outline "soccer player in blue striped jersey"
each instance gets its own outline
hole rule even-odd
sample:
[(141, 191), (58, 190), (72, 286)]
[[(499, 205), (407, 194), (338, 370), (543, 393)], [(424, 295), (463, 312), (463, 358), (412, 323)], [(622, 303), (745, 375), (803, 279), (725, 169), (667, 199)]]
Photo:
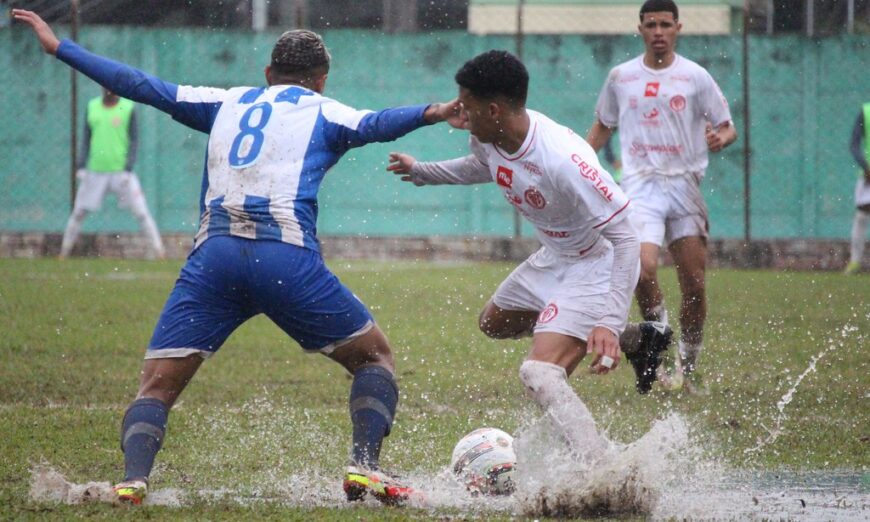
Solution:
[(378, 459), (383, 438), (389, 434), (398, 400), (392, 352), (385, 336), (365, 306), (324, 265), (316, 235), (317, 193), (325, 173), (347, 150), (373, 142), (392, 141), (424, 125), (444, 121), (461, 128), (458, 102), (393, 108), (376, 112), (355, 110), (323, 95), (331, 58), (319, 34), (303, 30), (286, 31), (277, 41), (265, 73), (267, 86), (223, 89), (176, 85), (88, 51), (69, 40), (59, 41), (46, 23), (33, 12), (14, 9), (12, 17), (32, 27), (44, 50), (122, 97), (157, 108), (187, 126), (210, 135), (200, 197), (201, 220), (192, 251), (164, 307), (146, 352), (139, 389), (122, 422), (121, 446), (125, 457), (125, 478), (115, 489), (118, 500), (139, 504), (144, 499), (153, 462), (163, 442), (170, 408), (206, 358), (214, 354), (237, 327), (256, 314), (264, 313), (308, 352), (323, 353), (353, 374), (349, 403), (353, 430), (352, 458), (343, 484), (349, 500), (357, 500), (369, 493), (385, 503), (400, 503), (415, 493), (379, 469)]

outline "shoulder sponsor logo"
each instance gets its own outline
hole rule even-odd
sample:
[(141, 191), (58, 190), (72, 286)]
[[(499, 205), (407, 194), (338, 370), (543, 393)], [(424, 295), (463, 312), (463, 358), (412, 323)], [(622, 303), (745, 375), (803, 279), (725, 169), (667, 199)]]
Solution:
[(618, 83), (627, 83), (635, 81), (640, 79), (640, 75), (636, 74), (629, 74), (624, 76), (620, 76), (616, 81)]
[(629, 151), (630, 155), (638, 157), (646, 157), (650, 153), (657, 153), (673, 155), (682, 155), (683, 147), (681, 144), (677, 145), (663, 144), (649, 144), (637, 142), (632, 142)]
[(531, 187), (525, 191), (524, 196), (525, 201), (532, 207), (539, 210), (544, 208), (547, 204), (546, 200), (541, 192), (534, 187)]
[(543, 176), (543, 169), (537, 164), (530, 161), (524, 161), (520, 163), (527, 171), (535, 175), (539, 176)]
[(539, 323), (547, 323), (551, 321), (557, 317), (558, 313), (558, 306), (554, 303), (549, 303), (540, 314), (538, 320)]
[(500, 165), (497, 169), (497, 173), (496, 180), (497, 184), (503, 187), (508, 188), (512, 188), (512, 177), (513, 171), (506, 167)]
[(671, 80), (685, 82), (689, 82), (691, 81), (691, 77), (687, 75), (671, 75), (670, 78)]
[(660, 82), (648, 82), (646, 85), (644, 95), (646, 97), (656, 97), (658, 94)]
[(571, 155), (572, 162), (578, 166), (579, 172), (582, 177), (592, 183), (596, 191), (607, 201), (612, 201), (613, 195), (612, 190), (601, 177), (597, 169), (582, 159), (577, 153)]
[(681, 95), (675, 95), (670, 99), (669, 104), (672, 110), (676, 112), (682, 112), (686, 107), (686, 98)]

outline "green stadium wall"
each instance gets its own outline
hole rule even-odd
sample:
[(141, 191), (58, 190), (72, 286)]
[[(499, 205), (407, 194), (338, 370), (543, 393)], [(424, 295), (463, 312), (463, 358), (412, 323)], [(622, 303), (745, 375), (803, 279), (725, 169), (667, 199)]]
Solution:
[[(870, 100), (866, 76), (870, 67), (869, 38), (849, 36), (818, 40), (796, 37), (753, 37), (749, 40), (752, 126), (751, 230), (753, 238), (848, 238), (857, 169), (848, 151), (850, 134), (861, 103)], [(441, 125), (422, 129), (391, 144), (375, 144), (350, 151), (327, 175), (320, 194), (319, 234), (330, 235), (381, 236), (512, 236), (513, 210), (493, 186), (415, 188), (384, 171), (389, 151), (407, 151), (422, 160), (445, 159), (467, 154), (467, 134)], [(70, 207), (70, 72), (65, 65), (44, 55), (30, 33), (20, 26), (0, 31), (4, 116), (0, 124), (0, 188), (0, 230), (58, 232), (64, 228)], [(352, 106), (371, 109), (449, 99), (456, 94), (453, 73), (467, 58), (490, 48), (515, 49), (513, 37), (469, 35), (463, 32), (391, 35), (361, 30), (337, 30), (324, 33), (334, 59), (326, 94)], [(85, 27), (78, 38), (86, 47), (177, 83), (214, 86), (259, 85), (277, 32), (262, 33), (217, 30)], [(531, 74), (529, 106), (586, 135), (601, 84), (611, 66), (639, 54), (643, 45), (637, 36), (526, 36), (523, 56)], [(162, 232), (194, 232), (197, 223), (206, 136), (186, 128), (150, 107), (137, 106), (140, 140), (137, 169), (153, 213)], [(710, 211), (711, 235), (721, 238), (741, 238), (744, 232), (743, 115), (741, 44), (740, 37), (684, 36), (678, 51), (708, 68), (726, 94), (741, 138), (723, 153), (712, 156), (703, 186)], [(87, 218), (84, 232), (125, 232), (137, 229), (136, 221), (109, 199), (101, 212)], [(100, 93), (98, 85), (79, 75), (79, 130), (86, 102)], [(533, 234), (524, 224), (523, 235)]]

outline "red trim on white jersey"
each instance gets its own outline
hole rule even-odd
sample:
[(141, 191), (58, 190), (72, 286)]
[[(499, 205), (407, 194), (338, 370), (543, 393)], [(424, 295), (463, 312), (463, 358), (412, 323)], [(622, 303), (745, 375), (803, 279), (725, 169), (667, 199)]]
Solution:
[(494, 142), (493, 147), (500, 156), (509, 161), (515, 161), (520, 159), (530, 150), (531, 146), (534, 142), (536, 132), (537, 128), (537, 121), (535, 121), (530, 133), (530, 138), (529, 138), (525, 148), (520, 151), (517, 156), (513, 157), (509, 157), (502, 152)]
[(623, 207), (618, 210), (606, 220), (599, 224), (592, 227), (594, 229), (596, 229), (606, 224), (628, 207), (630, 200), (626, 202), (626, 203)]

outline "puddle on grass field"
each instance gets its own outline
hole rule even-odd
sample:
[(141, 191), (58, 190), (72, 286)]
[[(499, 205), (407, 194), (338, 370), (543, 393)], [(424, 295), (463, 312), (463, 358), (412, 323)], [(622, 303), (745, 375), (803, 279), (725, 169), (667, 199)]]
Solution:
[[(730, 471), (716, 477), (697, 477), (671, 486), (661, 494), (657, 506), (647, 518), (658, 520), (674, 519), (743, 520), (865, 521), (870, 519), (870, 477), (867, 472), (842, 470), (835, 472), (752, 472)], [(324, 488), (324, 476), (305, 476), (299, 475), (282, 484), (270, 484), (271, 497), (261, 496), (250, 491), (244, 493), (230, 490), (192, 491), (170, 488), (156, 489), (149, 494), (145, 504), (179, 507), (194, 500), (210, 500), (249, 506), (264, 503), (301, 507), (347, 507), (338, 480), (333, 480)], [(408, 480), (427, 492), (430, 505), (423, 508), (457, 510), (473, 515), (496, 513), (503, 515), (523, 515), (524, 510), (515, 497), (480, 498), (470, 495), (444, 471), (439, 477), (440, 485), (434, 488), (430, 479), (411, 475)], [(31, 486), (31, 497), (34, 501), (72, 504), (111, 501), (110, 485), (106, 482), (70, 483), (56, 471), (49, 468), (34, 470)], [(374, 500), (366, 500), (364, 505), (378, 505)]]

